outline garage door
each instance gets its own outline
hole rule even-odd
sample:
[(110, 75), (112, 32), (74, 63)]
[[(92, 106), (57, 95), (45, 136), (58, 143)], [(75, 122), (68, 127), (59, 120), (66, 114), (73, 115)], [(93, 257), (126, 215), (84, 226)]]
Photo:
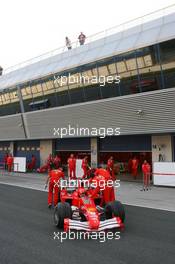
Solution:
[(72, 138), (68, 139), (60, 139), (56, 140), (56, 151), (90, 151), (91, 147), (90, 140), (90, 138)]
[(101, 152), (105, 151), (120, 152), (128, 152), (126, 151), (134, 152), (147, 151), (151, 151), (151, 135), (133, 135), (131, 136), (115, 136), (107, 137), (103, 139), (100, 139), (99, 149)]
[(37, 160), (37, 169), (40, 165), (40, 141), (23, 141), (21, 142), (15, 142), (15, 156), (18, 157), (26, 157), (27, 162), (30, 161), (31, 161), (32, 155), (36, 155), (35, 156)]

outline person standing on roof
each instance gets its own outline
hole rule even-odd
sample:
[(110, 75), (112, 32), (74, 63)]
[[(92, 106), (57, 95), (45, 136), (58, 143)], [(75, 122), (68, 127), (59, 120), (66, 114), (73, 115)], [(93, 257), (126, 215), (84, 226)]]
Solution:
[(72, 45), (70, 40), (67, 36), (65, 39), (66, 47), (69, 49), (67, 50), (71, 50), (72, 49)]
[(2, 75), (3, 71), (3, 69), (0, 65), (0, 75)]
[(80, 45), (84, 45), (86, 37), (83, 33), (84, 32), (81, 32), (78, 38)]

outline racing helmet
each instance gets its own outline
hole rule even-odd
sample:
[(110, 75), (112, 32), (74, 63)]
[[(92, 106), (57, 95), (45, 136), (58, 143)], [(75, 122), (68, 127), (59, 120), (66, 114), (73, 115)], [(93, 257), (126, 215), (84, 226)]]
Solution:
[(81, 186), (78, 190), (78, 194), (80, 197), (85, 196), (85, 189), (82, 187)]

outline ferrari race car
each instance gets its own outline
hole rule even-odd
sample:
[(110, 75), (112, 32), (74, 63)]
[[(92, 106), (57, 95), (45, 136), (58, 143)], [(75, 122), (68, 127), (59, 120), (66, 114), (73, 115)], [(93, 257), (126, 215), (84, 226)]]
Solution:
[(102, 196), (103, 195), (99, 194), (94, 198), (91, 197), (91, 190), (87, 190), (83, 187), (79, 187), (79, 188), (71, 190), (67, 188), (60, 190), (60, 201), (54, 209), (54, 224), (59, 228), (63, 228), (65, 232), (72, 230), (84, 231), (89, 232), (110, 230), (118, 228), (124, 228), (125, 212), (123, 205), (118, 201), (109, 202), (104, 207), (100, 206), (102, 200)]

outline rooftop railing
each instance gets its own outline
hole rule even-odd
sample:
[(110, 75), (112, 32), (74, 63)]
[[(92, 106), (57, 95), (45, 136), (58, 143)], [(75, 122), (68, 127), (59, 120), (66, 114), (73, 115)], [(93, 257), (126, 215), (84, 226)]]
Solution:
[[(126, 22), (113, 27), (97, 33), (86, 37), (85, 44), (85, 45), (94, 41), (98, 40), (102, 38), (105, 38), (116, 33), (124, 31), (135, 26), (141, 25), (156, 19), (158, 18), (162, 18), (162, 22), (165, 16), (174, 12), (175, 12), (175, 4), (174, 4), (164, 8), (163, 8), (145, 15), (128, 21)], [(22, 68), (26, 66), (40, 61), (59, 54), (63, 53), (68, 50), (67, 49), (66, 45), (63, 46), (58, 48), (38, 56), (20, 63), (8, 68), (4, 69), (3, 74), (5, 74), (18, 69)], [(71, 43), (73, 48), (71, 49), (77, 48), (79, 45), (79, 41), (77, 40)]]

